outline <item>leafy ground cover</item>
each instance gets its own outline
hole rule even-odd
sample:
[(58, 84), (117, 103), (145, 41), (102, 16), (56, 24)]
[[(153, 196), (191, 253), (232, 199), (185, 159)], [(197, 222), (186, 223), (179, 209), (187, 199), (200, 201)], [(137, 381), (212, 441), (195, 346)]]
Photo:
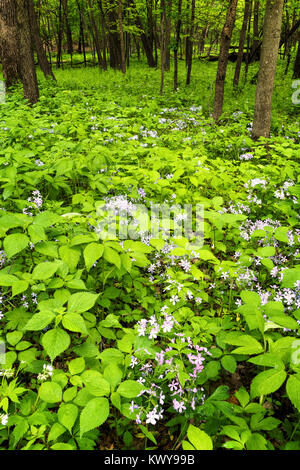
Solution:
[[(1, 410), (0, 439), (1, 449), (228, 449), (247, 450), (300, 449), (299, 413), (300, 409), (300, 326), (299, 215), (299, 108), (292, 107), (289, 80), (282, 86), (283, 69), (279, 68), (275, 91), (272, 136), (267, 145), (253, 142), (250, 135), (255, 84), (233, 92), (228, 85), (223, 120), (218, 127), (210, 117), (213, 80), (216, 64), (196, 64), (192, 84), (172, 94), (172, 76), (167, 74), (165, 95), (159, 97), (159, 72), (134, 63), (125, 77), (115, 72), (98, 73), (95, 69), (56, 71), (57, 83), (43, 81), (40, 76), (41, 100), (30, 109), (22, 100), (19, 88), (0, 106), (0, 178), (1, 184), (0, 233), (1, 292), (0, 337), (5, 348), (1, 372), (0, 403)], [(168, 236), (158, 239), (143, 231), (138, 239), (102, 239), (99, 226), (103, 204), (121, 218), (133, 219), (135, 204), (143, 204), (150, 210), (155, 204), (204, 205), (204, 245), (191, 251), (187, 240)]]

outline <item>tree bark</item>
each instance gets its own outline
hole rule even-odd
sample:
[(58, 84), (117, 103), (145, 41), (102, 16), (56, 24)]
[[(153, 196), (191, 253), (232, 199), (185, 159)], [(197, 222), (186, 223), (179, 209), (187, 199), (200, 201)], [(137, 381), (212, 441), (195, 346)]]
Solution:
[(16, 15), (16, 7), (15, 0), (0, 0), (0, 56), (2, 65), (3, 75), (6, 83), (6, 87), (8, 88), (14, 85), (20, 77), (19, 60), (19, 50), (17, 36), (18, 38)]
[(189, 85), (190, 83), (193, 55), (193, 40), (194, 30), (195, 10), (195, 0), (192, 0), (191, 11), (191, 16), (189, 34), (186, 41), (186, 46), (187, 66), (187, 71), (186, 84)]
[(218, 68), (216, 80), (215, 93), (213, 116), (214, 120), (218, 120), (222, 113), (224, 96), (224, 90), (226, 74), (227, 67), (228, 61), (228, 56), (233, 30), (235, 22), (237, 5), (238, 0), (230, 0), (229, 7), (227, 13), (226, 21), (221, 35), (220, 52), (218, 64)]
[(123, 27), (122, 8), (122, 0), (118, 0), (118, 19), (119, 29), (120, 39), (121, 59), (121, 69), (123, 74), (127, 73), (126, 72), (126, 67), (125, 48), (124, 34)]
[(300, 37), (298, 41), (298, 46), (296, 58), (294, 65), (293, 72), (293, 78), (295, 79), (299, 79), (300, 77)]
[(19, 49), (20, 69), (24, 92), (24, 98), (28, 100), (32, 104), (36, 103), (39, 98), (39, 94), (38, 85), (34, 61), (33, 49), (31, 39), (28, 9), (29, 10), (28, 0), (16, 0), (17, 14), (18, 31)]
[(175, 41), (174, 50), (174, 91), (176, 91), (178, 87), (178, 50), (180, 39), (181, 25), (182, 21), (181, 17), (182, 7), (182, 0), (178, 0), (177, 22), (176, 25)]
[(47, 56), (45, 51), (41, 40), (39, 27), (38, 25), (34, 7), (33, 0), (28, 0), (29, 12), (30, 29), (32, 38), (32, 42), (34, 45), (35, 50), (37, 54), (38, 62), (43, 73), (46, 78), (50, 76), (55, 80), (55, 77), (51, 69), (51, 67), (48, 61)]
[(164, 75), (166, 59), (166, 33), (165, 29), (166, 15), (166, 11), (165, 0), (161, 0), (161, 34), (160, 49), (161, 71), (160, 91), (160, 95), (164, 94), (163, 93), (164, 81)]
[(251, 0), (245, 0), (245, 5), (243, 22), (241, 31), (240, 35), (239, 46), (238, 54), (234, 77), (233, 84), (236, 88), (238, 86), (241, 68), (244, 52), (244, 47), (247, 29), (248, 21), (250, 10), (251, 4)]
[(280, 40), (284, 0), (267, 0), (263, 31), (263, 40), (262, 44), (260, 64), (256, 94), (252, 136), (254, 140), (263, 137), (268, 138), (270, 135), (272, 100), (277, 61)]

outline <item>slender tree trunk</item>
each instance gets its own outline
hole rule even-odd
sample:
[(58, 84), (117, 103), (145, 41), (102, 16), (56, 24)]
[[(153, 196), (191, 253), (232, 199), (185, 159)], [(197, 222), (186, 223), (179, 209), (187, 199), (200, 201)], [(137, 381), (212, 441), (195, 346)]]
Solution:
[(46, 78), (50, 76), (54, 79), (56, 79), (51, 69), (51, 67), (48, 61), (47, 56), (42, 43), (40, 35), (40, 32), (36, 16), (34, 7), (33, 0), (28, 0), (29, 12), (30, 29), (32, 38), (32, 42), (34, 45), (40, 67), (43, 73)]
[(283, 8), (284, 0), (267, 0), (263, 31), (263, 39), (261, 53), (260, 66), (257, 85), (253, 125), (253, 139), (257, 139), (260, 137), (264, 137), (268, 138), (270, 135), (272, 100), (278, 53), (280, 40)]
[(90, 13), (91, 27), (93, 39), (94, 46), (96, 50), (97, 56), (98, 64), (101, 68), (105, 69), (105, 67), (101, 52), (101, 48), (100, 44), (99, 33), (97, 25), (95, 18), (91, 0), (88, 0), (89, 7), (90, 9)]
[(252, 46), (252, 51), (251, 55), (253, 60), (258, 60), (259, 58), (260, 50), (259, 52), (260, 47), (259, 30), (259, 18), (260, 0), (255, 0), (254, 2), (253, 17), (253, 34), (254, 38)]
[(296, 59), (294, 64), (293, 73), (293, 78), (296, 79), (300, 79), (300, 39), (299, 37), (298, 44)]
[(190, 83), (193, 55), (193, 40), (194, 30), (195, 10), (195, 0), (192, 0), (191, 11), (191, 15), (190, 26), (189, 35), (187, 38), (186, 48), (187, 48), (186, 52), (187, 60), (187, 71), (186, 84), (189, 85)]
[(118, 0), (118, 16), (119, 32), (120, 36), (121, 62), (121, 69), (123, 74), (127, 73), (126, 72), (126, 66), (125, 47), (124, 34), (123, 27), (122, 8), (122, 0)]
[(217, 76), (216, 78), (215, 95), (213, 117), (216, 120), (218, 120), (222, 113), (224, 96), (224, 90), (226, 74), (227, 67), (228, 61), (228, 56), (233, 30), (235, 22), (237, 5), (238, 0), (230, 0), (229, 7), (227, 13), (226, 21), (221, 35), (220, 53), (219, 56)]
[(69, 22), (68, 4), (68, 0), (62, 0), (63, 10), (65, 24), (66, 30), (67, 44), (68, 50), (68, 54), (70, 54), (71, 58), (71, 62), (72, 60), (73, 48), (73, 44), (72, 33)]
[(242, 63), (244, 55), (244, 47), (249, 16), (251, 5), (251, 0), (245, 0), (245, 5), (243, 22), (240, 37), (238, 54), (234, 77), (233, 84), (236, 88), (238, 86), (241, 68)]
[(19, 49), (20, 69), (24, 92), (24, 98), (28, 100), (32, 105), (38, 101), (39, 95), (38, 84), (34, 62), (33, 49), (31, 39), (28, 9), (28, 0), (16, 0), (18, 31)]
[(248, 73), (250, 56), (250, 41), (251, 25), (252, 13), (252, 9), (253, 1), (251, 0), (250, 3), (250, 9), (248, 22), (247, 33), (247, 48), (245, 64), (245, 71), (244, 80), (246, 83)]
[(62, 0), (59, 0), (58, 20), (58, 36), (57, 55), (56, 64), (57, 68), (60, 68), (61, 64), (62, 54), (62, 45), (63, 27), (62, 8)]
[(181, 20), (182, 6), (182, 0), (178, 0), (177, 20), (176, 27), (176, 32), (174, 50), (174, 91), (176, 91), (178, 87), (178, 50), (180, 39), (181, 26), (182, 18)]
[(16, 16), (16, 7), (15, 0), (0, 0), (0, 55), (2, 66), (3, 75), (6, 83), (6, 87), (8, 88), (15, 84), (20, 77), (19, 60), (18, 34)]
[(171, 35), (171, 31), (172, 23), (171, 19), (172, 7), (172, 0), (167, 0), (166, 10), (165, 29), (165, 71), (169, 71), (170, 69), (170, 65), (171, 53), (170, 49)]
[(142, 21), (138, 14), (134, 1), (135, 0), (130, 0), (129, 5), (132, 9), (134, 17), (134, 20), (136, 25), (141, 32), (140, 34), (140, 38), (147, 58), (148, 66), (151, 67), (156, 67), (156, 63), (153, 56), (153, 48), (150, 41), (145, 32)]
[(161, 34), (160, 49), (161, 71), (160, 93), (161, 95), (163, 94), (164, 80), (164, 74), (166, 58), (166, 33), (165, 29), (166, 15), (166, 9), (165, 0), (161, 0)]

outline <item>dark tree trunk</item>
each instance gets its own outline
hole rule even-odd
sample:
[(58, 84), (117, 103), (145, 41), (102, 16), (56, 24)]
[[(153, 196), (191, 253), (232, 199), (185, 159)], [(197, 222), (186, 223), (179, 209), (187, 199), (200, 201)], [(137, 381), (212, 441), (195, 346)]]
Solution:
[(187, 71), (186, 84), (188, 85), (190, 84), (191, 72), (192, 68), (193, 50), (193, 40), (194, 30), (195, 10), (195, 0), (192, 0), (191, 11), (191, 16), (190, 25), (189, 36), (187, 37), (186, 48), (187, 67)]
[(37, 54), (38, 62), (43, 73), (46, 78), (50, 76), (55, 79), (54, 75), (51, 69), (51, 67), (48, 61), (47, 56), (42, 43), (40, 35), (40, 32), (37, 20), (34, 7), (33, 0), (28, 0), (29, 11), (30, 30), (31, 32), (32, 42), (34, 45), (35, 50)]
[(251, 5), (251, 0), (245, 0), (245, 5), (243, 22), (240, 37), (238, 54), (234, 77), (233, 84), (236, 88), (238, 86), (241, 68), (242, 63), (244, 55), (244, 47), (249, 16)]
[(101, 47), (100, 42), (99, 33), (92, 6), (91, 1), (92, 0), (88, 0), (88, 2), (90, 9), (91, 30), (92, 30), (93, 41), (97, 54), (98, 65), (105, 70), (106, 68), (101, 52)]
[(166, 33), (165, 29), (166, 17), (166, 11), (165, 0), (161, 0), (161, 32), (160, 49), (161, 71), (160, 93), (161, 95), (163, 94), (164, 80), (164, 76), (166, 57)]
[(263, 31), (263, 39), (261, 53), (260, 66), (257, 85), (253, 125), (253, 139), (257, 139), (260, 137), (268, 138), (270, 135), (272, 100), (277, 61), (280, 40), (283, 8), (284, 0), (267, 0)]
[(293, 72), (293, 78), (296, 79), (300, 79), (300, 37), (298, 41), (298, 46), (296, 58), (294, 65)]
[(174, 54), (174, 91), (176, 91), (178, 87), (178, 51), (180, 39), (181, 25), (182, 21), (181, 17), (182, 7), (182, 0), (178, 0), (177, 20), (176, 27), (175, 37)]
[(29, 19), (28, 8), (28, 0), (16, 0), (19, 47), (20, 71), (23, 84), (24, 94), (24, 98), (28, 100), (32, 105), (38, 101), (39, 95), (38, 84), (34, 62), (33, 49), (31, 39)]
[(6, 83), (6, 87), (8, 88), (15, 84), (20, 77), (19, 60), (19, 52), (16, 14), (16, 7), (15, 0), (0, 0), (0, 56), (2, 65), (3, 75)]
[(123, 26), (122, 7), (122, 0), (118, 0), (118, 20), (120, 39), (120, 43), (121, 63), (121, 67), (122, 73), (126, 74), (126, 66), (125, 47), (124, 35)]
[(130, 0), (129, 5), (132, 9), (134, 17), (134, 20), (137, 27), (141, 32), (140, 31), (140, 36), (147, 59), (148, 65), (150, 67), (156, 67), (156, 64), (157, 65), (153, 56), (153, 48), (150, 41), (148, 36), (146, 35), (141, 18), (139, 16), (135, 5), (134, 0)]
[(72, 33), (69, 22), (68, 5), (68, 0), (63, 0), (62, 5), (63, 3), (63, 11), (65, 24), (66, 30), (67, 43), (68, 53), (69, 54), (71, 55), (71, 62), (72, 60), (73, 48), (73, 44)]
[(61, 64), (62, 56), (62, 45), (63, 27), (62, 8), (62, 0), (59, 0), (58, 20), (58, 36), (57, 51), (57, 55), (56, 64), (57, 68), (60, 68)]
[(216, 77), (215, 95), (213, 117), (216, 120), (218, 120), (222, 113), (224, 96), (224, 90), (226, 74), (227, 67), (228, 61), (228, 55), (235, 21), (237, 4), (238, 0), (230, 0), (229, 6), (227, 14), (226, 20), (221, 36), (220, 52), (218, 64), (217, 79)]
[(165, 21), (165, 71), (169, 71), (170, 69), (170, 65), (171, 53), (170, 49), (171, 35), (171, 27), (172, 23), (171, 22), (172, 4), (172, 0), (167, 0), (166, 12)]

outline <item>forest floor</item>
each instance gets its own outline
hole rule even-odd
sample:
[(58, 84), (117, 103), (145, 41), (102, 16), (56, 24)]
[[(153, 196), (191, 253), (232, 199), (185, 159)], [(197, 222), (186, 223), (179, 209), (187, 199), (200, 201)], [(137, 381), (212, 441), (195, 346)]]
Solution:
[[(40, 79), (40, 101), (30, 109), (22, 100), (22, 89), (16, 89), (0, 107), (0, 171), (1, 193), (0, 234), (2, 242), (0, 282), (1, 292), (0, 338), (5, 343), (6, 357), (2, 367), (0, 445), (2, 449), (177, 449), (228, 448), (253, 450), (299, 448), (300, 368), (294, 354), (300, 323), (299, 274), (299, 160), (300, 154), (299, 107), (292, 104), (292, 78), (284, 75), (284, 63), (279, 64), (274, 94), (271, 138), (267, 143), (251, 141), (253, 114), (257, 65), (251, 66), (247, 83), (233, 92), (231, 82), (235, 65), (230, 63), (222, 119), (218, 125), (211, 120), (216, 64), (194, 61), (191, 86), (184, 86), (185, 66), (180, 62), (179, 90), (172, 92), (172, 71), (166, 74), (164, 95), (159, 96), (160, 72), (133, 62), (125, 76), (115, 71), (103, 72), (95, 68), (55, 70), (56, 82)], [(174, 216), (168, 228), (168, 220), (162, 220), (162, 238), (135, 224), (136, 206), (146, 208), (148, 222), (153, 206), (173, 208)], [(194, 239), (175, 237), (175, 224), (187, 219), (187, 206), (200, 209), (201, 230)], [(129, 226), (138, 237), (112, 237), (103, 241), (100, 226), (109, 209), (123, 228)], [(196, 223), (193, 212), (192, 229)]]

